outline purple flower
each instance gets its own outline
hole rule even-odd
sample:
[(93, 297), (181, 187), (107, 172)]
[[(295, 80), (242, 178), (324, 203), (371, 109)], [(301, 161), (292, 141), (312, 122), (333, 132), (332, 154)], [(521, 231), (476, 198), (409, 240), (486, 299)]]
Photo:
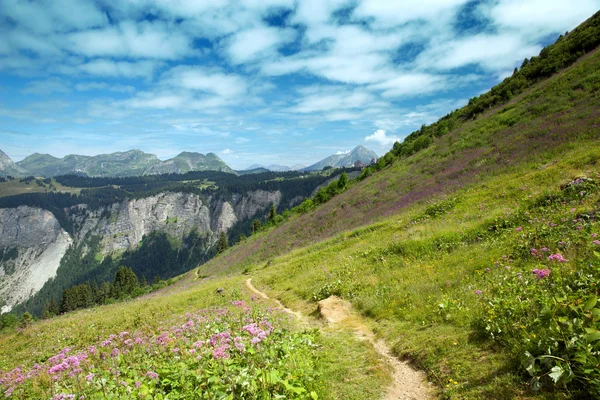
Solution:
[(475, 290), (475, 294), (480, 295), (482, 294), (482, 291), (480, 290)]
[(146, 374), (146, 376), (150, 378), (150, 379), (154, 379), (158, 380), (158, 374), (152, 371), (148, 371)]
[(486, 268), (486, 271), (489, 272), (492, 270), (490, 268)]
[(550, 269), (546, 268), (544, 269), (535, 269), (531, 272), (534, 274), (535, 274), (537, 279), (540, 280), (546, 278), (550, 276)]
[(549, 256), (548, 259), (549, 261), (566, 262), (568, 261), (559, 253), (557, 253)]
[(517, 232), (521, 232), (522, 231), (522, 227), (518, 227), (515, 229)]
[(597, 239), (592, 242), (594, 245), (600, 245), (600, 240), (597, 240)]

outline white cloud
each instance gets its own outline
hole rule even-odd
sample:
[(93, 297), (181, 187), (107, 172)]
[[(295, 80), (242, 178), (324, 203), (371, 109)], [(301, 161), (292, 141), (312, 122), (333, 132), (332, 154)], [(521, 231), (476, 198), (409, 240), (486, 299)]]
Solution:
[(228, 155), (233, 153), (234, 152), (230, 149), (229, 148), (222, 150), (220, 153), (224, 155)]
[(88, 74), (107, 77), (143, 78), (149, 78), (153, 76), (156, 70), (162, 66), (162, 63), (153, 61), (140, 61), (136, 62), (120, 61), (114, 61), (107, 59), (97, 59), (77, 66), (76, 65), (75, 69)]
[(115, 26), (81, 31), (70, 34), (67, 38), (72, 52), (94, 57), (101, 56), (142, 58), (175, 59), (188, 55), (193, 52), (190, 38), (177, 30), (174, 26), (163, 22), (145, 22), (124, 21)]
[(484, 13), (490, 18), (503, 30), (507, 29), (518, 32), (527, 36), (531, 39), (535, 37), (541, 37), (553, 33), (563, 33), (574, 28), (595, 13), (600, 7), (600, 0), (573, 0), (569, 1), (559, 0), (499, 0), (481, 6)]
[(49, 79), (29, 82), (26, 87), (22, 91), (22, 93), (29, 94), (47, 95), (53, 93), (66, 93), (71, 91), (70, 86), (64, 81), (60, 79), (56, 78), (51, 78)]
[(218, 69), (196, 67), (180, 66), (167, 71), (163, 76), (163, 83), (167, 85), (199, 92), (212, 93), (224, 98), (234, 98), (244, 95), (248, 89), (244, 78), (236, 74), (227, 74)]
[(250, 141), (251, 140), (243, 137), (239, 137), (235, 139), (236, 144), (242, 144), (246, 143)]
[(301, 91), (304, 96), (298, 100), (297, 104), (289, 110), (298, 113), (310, 113), (323, 112), (346, 111), (353, 109), (362, 108), (376, 104), (386, 105), (380, 101), (373, 94), (365, 90), (357, 89), (352, 90), (344, 87), (315, 86), (307, 88)]
[(448, 83), (446, 77), (439, 75), (435, 75), (423, 73), (403, 73), (382, 83), (371, 85), (370, 88), (380, 91), (384, 97), (409, 97), (422, 95), (431, 93), (441, 89), (445, 88)]
[(521, 36), (510, 33), (503, 34), (483, 34), (447, 41), (439, 41), (418, 56), (417, 64), (423, 68), (446, 70), (458, 68), (472, 64), (476, 64), (492, 71), (500, 70), (512, 67), (518, 61), (540, 52), (542, 46), (528, 44)]
[(189, 103), (189, 99), (187, 96), (167, 93), (162, 94), (158, 93), (149, 92), (147, 93), (141, 93), (135, 98), (126, 101), (125, 104), (131, 107), (136, 108), (170, 109), (175, 108), (179, 108)]
[(34, 2), (14, 0), (3, 0), (0, 8), (0, 12), (8, 17), (18, 25), (32, 32), (45, 34), (52, 32), (63, 32), (75, 29), (83, 29), (91, 27), (103, 26), (108, 23), (108, 19), (105, 13), (98, 9), (96, 5), (93, 1), (85, 0), (63, 0), (59, 1), (49, 0), (43, 0)]
[(277, 47), (294, 39), (296, 32), (292, 29), (281, 29), (270, 27), (261, 26), (239, 32), (232, 37), (231, 43), (227, 51), (230, 57), (235, 64), (241, 64), (254, 61), (264, 56), (277, 49)]
[(345, 150), (343, 151), (338, 151), (334, 154), (338, 155), (342, 155), (347, 154), (352, 150)]
[(97, 91), (104, 90), (109, 91), (126, 93), (135, 91), (135, 87), (131, 86), (123, 85), (110, 85), (104, 82), (82, 82), (84, 83), (79, 83), (74, 86), (77, 91)]
[(400, 140), (400, 138), (395, 136), (388, 136), (386, 132), (386, 130), (381, 129), (377, 129), (373, 134), (366, 137), (365, 136), (365, 141), (371, 141), (376, 142), (382, 146), (387, 146), (391, 145), (395, 142)]
[(353, 15), (358, 18), (366, 18), (374, 19), (376, 25), (387, 27), (399, 25), (420, 20), (432, 21), (451, 18), (460, 8), (470, 0), (404, 0), (400, 1), (380, 0), (361, 1), (354, 11)]

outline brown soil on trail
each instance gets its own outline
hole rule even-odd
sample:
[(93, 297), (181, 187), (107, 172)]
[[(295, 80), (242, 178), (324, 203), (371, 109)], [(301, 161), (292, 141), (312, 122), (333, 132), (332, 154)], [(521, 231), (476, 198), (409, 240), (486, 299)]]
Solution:
[[(358, 339), (368, 341), (393, 369), (392, 376), (393, 382), (384, 395), (383, 400), (428, 400), (434, 398), (432, 389), (423, 372), (416, 370), (407, 362), (398, 360), (392, 353), (383, 339), (377, 340), (373, 332), (364, 323), (361, 317), (354, 312), (350, 303), (335, 296), (332, 296), (318, 302), (318, 310), (329, 326), (353, 330)], [(308, 324), (307, 318), (300, 313), (289, 309), (276, 299), (271, 299), (282, 309), (298, 318), (304, 324)], [(266, 294), (253, 287), (250, 277), (246, 282), (247, 289), (265, 299), (270, 299)]]

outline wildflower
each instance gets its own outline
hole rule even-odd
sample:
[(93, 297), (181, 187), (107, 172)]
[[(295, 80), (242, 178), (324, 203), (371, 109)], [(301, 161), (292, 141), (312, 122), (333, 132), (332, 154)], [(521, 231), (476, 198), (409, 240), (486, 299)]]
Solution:
[(486, 268), (486, 271), (489, 272), (492, 270), (490, 268)]
[(594, 245), (600, 245), (600, 240), (597, 240), (597, 239), (592, 242)]
[(478, 289), (479, 290), (475, 290), (475, 294), (480, 295), (482, 294), (482, 291)]
[(230, 346), (226, 344), (221, 346), (214, 349), (213, 352), (213, 357), (214, 359), (225, 358), (229, 358), (229, 352), (228, 354), (229, 347)]
[(548, 259), (549, 261), (566, 262), (568, 261), (559, 253), (557, 253), (549, 256)]
[(135, 383), (135, 387), (138, 388), (141, 386), (141, 382), (140, 381), (136, 381)]
[(150, 379), (154, 379), (158, 380), (158, 374), (152, 371), (148, 371), (146, 374)]
[(518, 227), (515, 229), (517, 232), (521, 232), (522, 231), (522, 227)]
[(89, 374), (85, 376), (85, 378), (88, 382), (92, 382), (92, 381), (94, 377), (94, 373), (89, 373)]
[(546, 268), (547, 269), (535, 269), (531, 272), (534, 274), (535, 274), (537, 279), (540, 280), (548, 277), (549, 275), (550, 277), (550, 269)]

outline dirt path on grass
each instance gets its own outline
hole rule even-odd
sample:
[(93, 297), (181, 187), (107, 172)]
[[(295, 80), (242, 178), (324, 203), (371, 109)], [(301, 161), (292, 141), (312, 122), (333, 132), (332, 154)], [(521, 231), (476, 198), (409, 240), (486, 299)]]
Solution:
[[(416, 370), (407, 362), (401, 361), (392, 355), (391, 351), (383, 339), (377, 340), (373, 332), (364, 323), (361, 317), (354, 312), (350, 303), (335, 296), (333, 296), (318, 302), (318, 310), (326, 322), (333, 327), (352, 329), (360, 340), (368, 340), (393, 369), (392, 375), (393, 381), (383, 397), (384, 400), (422, 400), (433, 399), (432, 390), (423, 372)], [(308, 324), (307, 318), (300, 313), (287, 308), (277, 299), (270, 299), (275, 302), (284, 310), (298, 318), (304, 324)], [(269, 299), (267, 295), (254, 287), (251, 282), (252, 277), (245, 281), (247, 288), (252, 292), (265, 299)]]

